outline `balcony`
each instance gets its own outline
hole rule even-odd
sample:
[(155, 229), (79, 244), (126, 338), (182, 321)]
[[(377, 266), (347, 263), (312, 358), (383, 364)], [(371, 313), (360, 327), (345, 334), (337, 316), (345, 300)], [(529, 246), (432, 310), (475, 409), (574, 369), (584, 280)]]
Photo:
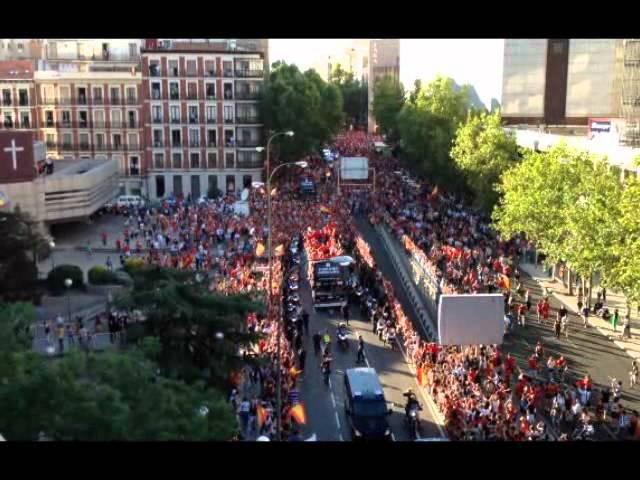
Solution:
[(188, 93), (187, 95), (187, 99), (190, 100), (198, 100), (198, 94), (196, 93)]
[(239, 100), (256, 100), (260, 99), (261, 93), (260, 91), (244, 90), (240, 89), (236, 89), (236, 99)]
[(163, 148), (164, 146), (164, 142), (161, 140), (154, 140), (152, 144), (153, 148)]
[(2, 105), (5, 106), (11, 106), (12, 104), (12, 102), (10, 98), (4, 98), (2, 102)]
[(181, 119), (179, 118), (171, 118), (171, 119), (170, 123), (173, 124), (181, 124)]
[(161, 76), (161, 72), (160, 65), (156, 64), (150, 64), (149, 67), (149, 76), (152, 77), (159, 77)]
[(58, 149), (58, 144), (55, 142), (46, 142), (46, 147), (47, 149), (56, 150)]
[(215, 141), (209, 140), (207, 143), (207, 148), (217, 148), (217, 142)]
[(104, 100), (103, 97), (94, 97), (92, 100), (92, 104), (95, 105), (102, 105), (104, 104)]
[(206, 119), (206, 121), (207, 124), (215, 124), (217, 123), (217, 119), (215, 118), (210, 118), (212, 117)]
[(189, 148), (200, 148), (201, 144), (199, 140), (190, 140), (189, 143)]
[(29, 102), (28, 99), (20, 99), (18, 105), (23, 107), (28, 106), (29, 106)]
[(236, 166), (236, 168), (241, 169), (256, 169), (263, 168), (263, 162), (264, 161), (250, 158), (244, 159), (238, 155)]
[(5, 120), (3, 124), (4, 128), (9, 129), (15, 128), (14, 127), (14, 123), (11, 121), (7, 121)]
[(30, 121), (28, 118), (26, 118), (22, 121), (21, 122), (21, 128), (23, 128), (27, 129), (31, 128)]
[(162, 117), (153, 117), (152, 119), (152, 123), (156, 124), (160, 124), (164, 122), (163, 121)]
[(90, 149), (90, 145), (87, 143), (81, 143), (79, 147), (80, 151), (89, 151)]
[(139, 167), (133, 166), (131, 166), (129, 170), (130, 176), (138, 176), (140, 175), (140, 171)]
[(181, 148), (182, 146), (182, 142), (180, 141), (173, 140), (171, 143), (171, 147), (174, 148)]
[(94, 145), (94, 150), (97, 152), (109, 151), (110, 149), (110, 148), (107, 144), (101, 143), (102, 144), (98, 144)]
[(74, 149), (74, 148), (73, 144), (69, 143), (62, 143), (60, 147), (60, 150), (65, 151), (73, 151)]
[(169, 98), (169, 100), (174, 100), (172, 101), (180, 100), (180, 96), (179, 93), (170, 93)]
[(136, 105), (140, 102), (139, 101), (137, 97), (127, 97), (126, 100), (126, 104), (129, 105)]
[(227, 100), (232, 100), (233, 98), (233, 93), (231, 91), (227, 90), (224, 93), (224, 99)]
[(77, 128), (79, 128), (84, 129), (89, 128), (90, 124), (89, 121), (85, 120), (79, 120), (77, 123)]
[(260, 139), (256, 138), (251, 138), (245, 139), (242, 138), (238, 140), (237, 145), (239, 147), (244, 148), (257, 147), (262, 145), (262, 141)]
[(77, 104), (80, 105), (87, 105), (87, 97), (85, 96), (78, 96), (77, 99)]
[(52, 120), (45, 120), (44, 124), (44, 128), (55, 128), (56, 123)]
[(237, 77), (248, 78), (260, 78), (264, 76), (264, 70), (261, 69), (257, 70), (245, 69), (240, 68), (236, 68), (235, 73)]
[(220, 77), (220, 71), (215, 69), (205, 69), (204, 76), (207, 77), (211, 78), (212, 77)]
[(151, 95), (151, 99), (154, 100), (161, 100), (161, 94), (159, 90), (152, 90)]
[(232, 118), (225, 118), (224, 121), (225, 124), (232, 124), (234, 123), (234, 119)]
[(109, 102), (112, 105), (118, 105), (123, 104), (123, 99), (122, 99), (119, 97), (110, 97)]
[(239, 124), (260, 124), (261, 122), (261, 117), (258, 115), (236, 115), (236, 123)]
[(190, 117), (189, 120), (189, 124), (198, 124), (200, 123), (198, 117)]
[(226, 77), (233, 77), (233, 70), (231, 69), (223, 69), (223, 76)]
[(216, 95), (209, 95), (209, 94), (205, 96), (205, 100), (208, 101), (215, 101), (216, 99)]
[(235, 143), (234, 139), (225, 139), (225, 148), (233, 148), (235, 147)]
[(193, 71), (194, 70), (190, 71), (188, 70), (186, 71), (184, 76), (189, 77), (195, 77), (199, 76), (197, 70)]

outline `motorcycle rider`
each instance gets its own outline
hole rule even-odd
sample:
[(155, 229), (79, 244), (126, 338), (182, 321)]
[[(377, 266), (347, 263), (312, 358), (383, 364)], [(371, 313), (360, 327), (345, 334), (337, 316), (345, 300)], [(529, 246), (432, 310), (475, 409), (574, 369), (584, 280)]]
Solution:
[(323, 358), (321, 364), (321, 370), (323, 374), (325, 379), (325, 383), (328, 383), (328, 379), (330, 375), (331, 371), (331, 363), (332, 359), (328, 352), (325, 352), (325, 354), (323, 354)]
[(347, 332), (346, 328), (347, 328), (344, 322), (341, 322), (338, 327), (337, 332), (338, 342), (341, 343), (346, 343), (347, 341)]
[(417, 399), (416, 395), (410, 387), (403, 394), (407, 399), (405, 407), (405, 414), (407, 419), (411, 418), (410, 417), (410, 412), (415, 409), (416, 410), (421, 410), (422, 408), (420, 404)]

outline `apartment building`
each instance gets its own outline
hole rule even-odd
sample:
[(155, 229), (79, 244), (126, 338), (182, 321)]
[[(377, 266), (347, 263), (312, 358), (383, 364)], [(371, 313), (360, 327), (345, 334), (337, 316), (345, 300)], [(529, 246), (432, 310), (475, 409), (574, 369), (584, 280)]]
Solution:
[(26, 60), (13, 60), (0, 62), (0, 131), (18, 129), (32, 132), (36, 127), (37, 114), (34, 75), (34, 65), (32, 61)]
[(198, 42), (154, 40), (148, 42), (142, 52), (142, 78), (144, 133), (144, 169), (148, 172), (149, 198), (158, 199), (172, 195), (196, 198), (216, 188), (224, 192), (235, 192), (261, 179), (264, 155), (255, 149), (263, 144), (263, 128), (259, 105), (259, 97), (265, 74), (264, 53), (228, 48), (216, 42)]
[(42, 54), (42, 39), (0, 39), (0, 61), (13, 60), (28, 60), (39, 59)]
[(145, 194), (144, 170), (142, 160), (142, 135), (141, 74), (134, 69), (126, 73), (93, 71), (83, 72), (47, 70), (36, 71), (35, 76), (38, 97), (37, 101), (38, 129), (40, 139), (45, 141), (49, 158), (69, 160), (74, 159), (116, 159), (120, 168), (121, 182), (120, 193)]

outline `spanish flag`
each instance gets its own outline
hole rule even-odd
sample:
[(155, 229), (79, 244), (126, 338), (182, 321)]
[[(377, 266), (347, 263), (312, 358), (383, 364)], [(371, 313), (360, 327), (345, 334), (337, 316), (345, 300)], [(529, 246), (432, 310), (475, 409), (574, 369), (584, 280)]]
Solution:
[(259, 429), (263, 426), (266, 421), (267, 417), (267, 412), (265, 408), (260, 405), (258, 405), (256, 409), (257, 419)]
[(305, 425), (306, 423), (306, 415), (303, 404), (299, 403), (291, 408), (290, 413), (291, 417), (295, 420), (297, 424), (301, 425)]
[(265, 246), (261, 243), (259, 242), (256, 247), (256, 256), (260, 257), (261, 256), (265, 253)]
[(422, 379), (422, 368), (418, 368), (417, 371), (416, 376), (417, 374), (417, 379), (419, 386), (423, 386)]
[(275, 254), (276, 256), (280, 256), (284, 255), (284, 245), (282, 244), (278, 246), (277, 246), (275, 250)]
[(500, 274), (500, 277), (504, 286), (505, 289), (510, 290), (511, 286), (510, 285), (510, 281), (509, 277), (503, 274)]

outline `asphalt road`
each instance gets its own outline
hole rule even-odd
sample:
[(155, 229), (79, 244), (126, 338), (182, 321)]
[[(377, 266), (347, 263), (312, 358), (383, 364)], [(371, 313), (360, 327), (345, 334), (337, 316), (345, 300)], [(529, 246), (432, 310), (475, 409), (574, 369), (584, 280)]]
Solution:
[[(306, 437), (316, 433), (318, 441), (351, 441), (351, 434), (348, 421), (344, 409), (345, 396), (344, 385), (344, 371), (362, 365), (356, 365), (357, 337), (362, 334), (365, 343), (366, 364), (376, 370), (384, 390), (386, 401), (393, 404), (393, 413), (388, 417), (394, 440), (399, 441), (409, 441), (409, 436), (404, 421), (404, 401), (403, 392), (408, 388), (418, 391), (415, 379), (397, 346), (394, 351), (389, 345), (385, 346), (372, 331), (371, 323), (361, 320), (358, 305), (350, 305), (349, 340), (349, 350), (343, 351), (336, 343), (336, 328), (343, 318), (338, 310), (321, 309), (315, 312), (312, 306), (311, 291), (308, 282), (304, 280), (299, 288), (303, 307), (310, 313), (309, 334), (304, 341), (304, 347), (307, 351), (306, 367), (300, 389), (301, 399), (306, 408), (308, 420), (304, 433)], [(314, 355), (311, 337), (316, 331), (324, 332), (327, 327), (332, 338), (332, 370), (329, 386), (325, 385), (320, 370), (320, 358)], [(440, 433), (434, 421), (433, 413), (424, 398), (419, 398), (424, 407), (421, 416), (421, 437), (439, 437)]]

